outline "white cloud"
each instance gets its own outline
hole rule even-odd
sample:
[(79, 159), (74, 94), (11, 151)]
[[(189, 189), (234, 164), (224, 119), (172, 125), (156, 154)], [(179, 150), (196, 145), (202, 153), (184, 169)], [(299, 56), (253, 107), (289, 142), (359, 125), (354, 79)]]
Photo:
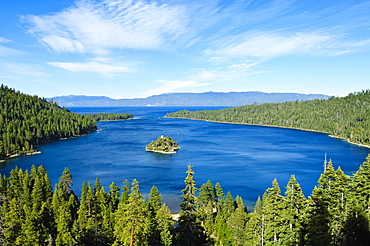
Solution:
[(1, 37), (0, 38), (0, 43), (7, 43), (11, 42), (11, 40)]
[(235, 64), (228, 66), (228, 68), (233, 69), (238, 69), (244, 71), (248, 71), (255, 67), (255, 66), (259, 64), (255, 62), (251, 63), (248, 63), (250, 64), (244, 63)]
[[(287, 34), (270, 32), (268, 33), (251, 33), (240, 35), (237, 38), (230, 41), (215, 53), (233, 57), (244, 57), (267, 58), (271, 58), (279, 56), (292, 55), (304, 55), (321, 53), (323, 49), (329, 48), (334, 38), (327, 34), (311, 33), (303, 33)], [(212, 53), (212, 51), (207, 51)]]
[(114, 65), (104, 62), (103, 63), (101, 59), (97, 59), (94, 61), (90, 61), (85, 63), (71, 62), (51, 62), (47, 64), (64, 69), (73, 72), (89, 72), (98, 73), (104, 76), (111, 76), (129, 73), (134, 71), (126, 65), (125, 64), (115, 63), (115, 65)]
[(81, 1), (76, 2), (76, 5), (58, 13), (41, 16), (23, 16), (22, 20), (26, 23), (28, 30), (36, 36), (45, 45), (53, 51), (62, 52), (93, 52), (98, 53), (102, 51), (117, 48), (152, 49), (159, 49), (172, 42), (175, 37), (182, 34), (185, 30), (186, 20), (184, 10), (178, 6), (173, 6), (140, 0), (139, 1), (109, 0), (99, 2), (90, 0)]

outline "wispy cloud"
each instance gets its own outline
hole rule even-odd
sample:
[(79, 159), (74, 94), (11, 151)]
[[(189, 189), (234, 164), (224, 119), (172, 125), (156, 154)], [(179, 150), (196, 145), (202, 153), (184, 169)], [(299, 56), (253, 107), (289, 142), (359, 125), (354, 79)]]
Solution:
[[(14, 55), (21, 54), (22, 52), (18, 50), (9, 47), (3, 46), (5, 45), (0, 45), (0, 57), (2, 57)], [(6, 38), (2, 37), (0, 37), (0, 43), (7, 44), (7, 43), (11, 43), (12, 41)]]
[(11, 40), (1, 37), (0, 38), (0, 43), (7, 43), (11, 42)]
[[(368, 14), (370, 10), (370, 2), (362, 3), (358, 5), (344, 4), (324, 7), (318, 11), (307, 8), (300, 9), (296, 1), (267, 1), (265, 3), (256, 8), (249, 6), (230, 18), (234, 22), (226, 27), (220, 28), (220, 31), (213, 33), (213, 35), (220, 34), (217, 39), (211, 36), (209, 44), (207, 48), (203, 50), (203, 54), (211, 61), (215, 63), (220, 63), (234, 59), (250, 59), (252, 58), (265, 61), (274, 58), (285, 56), (297, 55), (302, 56), (315, 56), (319, 55), (330, 56), (340, 55), (344, 53), (357, 52), (365, 50), (370, 50), (368, 35), (364, 33), (364, 28), (368, 30), (370, 27), (370, 18)], [(252, 6), (254, 2), (249, 2)]]
[(179, 6), (174, 6), (141, 0), (137, 1), (113, 0), (98, 1), (80, 0), (72, 7), (61, 12), (53, 14), (41, 16), (28, 15), (23, 17), (22, 19), (29, 31), (33, 34), (47, 47), (52, 51), (63, 52), (87, 52), (100, 53), (110, 49), (121, 48), (144, 49), (160, 49), (172, 42), (175, 37), (183, 33), (186, 20), (184, 10)]
[(91, 61), (83, 63), (77, 62), (49, 62), (48, 64), (53, 66), (56, 67), (60, 68), (73, 72), (87, 72), (98, 73), (104, 76), (112, 76), (125, 74), (133, 72), (133, 69), (128, 66), (128, 65), (121, 62), (113, 62), (111, 61), (107, 62), (106, 60), (102, 59), (96, 59)]
[(220, 47), (215, 51), (206, 50), (206, 53), (212, 54), (212, 53), (234, 57), (242, 57), (271, 58), (279, 56), (292, 55), (304, 55), (316, 53), (320, 53), (324, 50), (331, 46), (331, 42), (334, 38), (327, 34), (311, 33), (299, 33), (289, 34), (270, 32), (261, 32), (259, 33), (253, 32), (239, 35)]
[(3, 75), (10, 74), (14, 74), (11, 76), (6, 76), (14, 78), (18, 78), (18, 75), (24, 75), (28, 76), (32, 78), (39, 78), (48, 76), (48, 74), (44, 72), (44, 68), (38, 65), (31, 65), (19, 63), (12, 63), (8, 61), (1, 61), (0, 59), (0, 71)]

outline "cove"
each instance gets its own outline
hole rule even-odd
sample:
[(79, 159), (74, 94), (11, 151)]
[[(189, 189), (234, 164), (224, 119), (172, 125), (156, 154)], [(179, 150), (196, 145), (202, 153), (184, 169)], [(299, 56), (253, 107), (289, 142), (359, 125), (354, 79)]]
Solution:
[[(235, 198), (236, 195), (242, 196), (250, 210), (256, 200), (271, 184), (274, 177), (278, 180), (283, 194), (290, 175), (295, 175), (303, 190), (305, 197), (309, 196), (323, 170), (324, 158), (331, 159), (336, 169), (339, 165), (346, 174), (351, 174), (356, 171), (370, 152), (370, 149), (348, 143), (340, 139), (332, 138), (325, 134), (291, 129), (219, 123), (181, 119), (163, 118), (168, 113), (184, 109), (191, 110), (220, 109), (215, 107), (111, 107), (93, 108), (69, 108), (76, 113), (97, 113), (101, 112), (128, 113), (134, 114), (134, 119), (123, 121), (98, 122), (98, 126), (100, 130), (86, 136), (49, 143), (38, 147), (42, 154), (12, 159), (0, 164), (0, 173), (9, 175), (10, 170), (17, 166), (23, 169), (30, 169), (33, 164), (45, 166), (54, 187), (65, 166), (72, 172), (75, 193), (79, 194), (84, 180), (93, 183), (98, 176), (107, 192), (109, 185), (114, 181), (119, 187), (125, 179), (131, 183), (134, 178), (138, 179), (142, 193), (147, 194), (152, 185), (156, 185), (173, 212), (179, 211), (178, 205), (181, 199), (181, 191), (184, 187), (187, 165), (192, 165), (195, 172), (195, 179), (198, 188), (210, 178), (213, 184), (219, 181), (225, 193), (229, 190)], [(181, 147), (176, 154), (166, 155), (145, 151), (145, 146), (162, 135), (172, 137)]]

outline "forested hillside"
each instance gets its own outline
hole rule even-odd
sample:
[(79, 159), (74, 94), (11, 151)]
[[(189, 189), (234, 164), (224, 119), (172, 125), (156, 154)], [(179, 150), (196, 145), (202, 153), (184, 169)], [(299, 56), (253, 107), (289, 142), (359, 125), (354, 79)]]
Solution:
[(108, 121), (125, 120), (130, 119), (134, 117), (132, 114), (126, 113), (97, 113), (93, 114), (85, 114), (90, 117), (96, 121)]
[(345, 97), (339, 98), (332, 97), (326, 100), (322, 100), (318, 99), (310, 101), (294, 101), (282, 103), (268, 103), (260, 105), (248, 105), (234, 108), (230, 108), (219, 110), (191, 111), (184, 110), (166, 115), (167, 117), (182, 118), (247, 124), (268, 125), (275, 126), (296, 128), (317, 131), (348, 139), (352, 142), (361, 144), (370, 145), (370, 90), (366, 90), (358, 93), (352, 93)]
[(1, 84), (0, 91), (0, 160), (15, 155), (33, 152), (34, 146), (44, 143), (63, 138), (78, 136), (89, 133), (96, 130), (96, 122), (88, 116), (82, 116), (60, 107), (55, 103), (51, 103), (44, 99), (34, 96), (27, 95)]
[(70, 170), (66, 167), (53, 191), (46, 169), (41, 166), (31, 168), (30, 172), (17, 168), (11, 171), (10, 176), (0, 176), (0, 245), (87, 245), (91, 246), (126, 245), (188, 245), (192, 246), (213, 245), (247, 246), (284, 245), (326, 246), (330, 245), (347, 246), (364, 246), (370, 244), (370, 188), (370, 154), (356, 173), (351, 176), (345, 175), (340, 168), (334, 169), (332, 162), (327, 163), (325, 171), (320, 177), (311, 195), (306, 199), (297, 180), (292, 175), (283, 194), (277, 180), (272, 180), (272, 187), (267, 189), (262, 198), (257, 200), (253, 213), (248, 213), (241, 197), (233, 198), (230, 192), (225, 195), (220, 184), (213, 185), (210, 180), (197, 188), (193, 168), (188, 166), (182, 198), (181, 209), (177, 223), (171, 219), (170, 209), (162, 202), (161, 195), (157, 187), (153, 186), (147, 200), (144, 199), (137, 180), (133, 180), (131, 185), (127, 182), (120, 188), (113, 182), (109, 187), (109, 191), (105, 191), (97, 178), (94, 184), (83, 182), (81, 196), (77, 197), (72, 188), (73, 182)]

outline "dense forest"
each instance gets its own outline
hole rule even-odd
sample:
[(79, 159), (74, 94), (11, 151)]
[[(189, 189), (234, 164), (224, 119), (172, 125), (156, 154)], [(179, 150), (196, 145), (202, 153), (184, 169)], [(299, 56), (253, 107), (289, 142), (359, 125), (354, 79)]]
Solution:
[[(94, 184), (84, 182), (79, 196), (74, 192), (72, 175), (66, 167), (54, 189), (44, 166), (32, 166), (31, 170), (13, 169), (8, 176), (0, 174), (0, 245), (176, 245), (230, 245), (234, 246), (295, 245), (313, 246), (322, 245), (355, 246), (370, 245), (370, 154), (354, 175), (346, 175), (339, 167), (335, 169), (332, 162), (325, 163), (325, 168), (310, 196), (305, 197), (297, 180), (292, 175), (283, 193), (277, 180), (272, 180), (272, 185), (256, 202), (253, 212), (247, 210), (240, 196), (233, 197), (230, 192), (225, 193), (219, 183), (206, 182), (197, 188), (193, 166), (188, 166), (182, 192), (181, 210), (176, 221), (162, 199), (158, 188), (153, 186), (146, 200), (140, 190), (139, 182), (134, 179), (131, 184), (124, 180), (122, 187), (112, 183), (106, 191), (97, 177)], [(167, 116), (238, 123), (282, 126), (319, 131), (346, 138), (355, 143), (370, 144), (369, 114), (370, 102), (370, 90), (338, 98), (331, 98), (327, 100), (299, 101), (273, 104), (251, 105), (215, 111), (181, 111)], [(34, 146), (51, 141), (86, 134), (96, 130), (96, 120), (120, 117), (106, 114), (93, 116), (76, 114), (42, 98), (26, 95), (2, 85), (0, 92), (0, 159), (23, 153), (32, 153)]]
[(97, 128), (96, 122), (89, 116), (82, 116), (60, 107), (55, 103), (50, 102), (45, 99), (34, 96), (27, 95), (1, 84), (0, 91), (0, 160), (6, 158), (16, 155), (27, 153), (32, 153), (37, 145), (55, 140), (83, 135), (96, 130)]
[(370, 154), (366, 160), (352, 176), (345, 175), (339, 167), (335, 169), (331, 161), (327, 165), (311, 195), (307, 199), (303, 194), (300, 185), (292, 175), (283, 194), (276, 179), (272, 181), (272, 187), (267, 189), (262, 198), (258, 198), (253, 212), (249, 213), (243, 203), (242, 198), (238, 196), (234, 199), (230, 192), (225, 195), (220, 184), (213, 185), (210, 180), (197, 188), (193, 167), (188, 166), (182, 198), (181, 208), (178, 221), (174, 221), (167, 206), (163, 202), (158, 188), (153, 186), (146, 201), (140, 191), (139, 182), (134, 179), (130, 185), (126, 180), (120, 189), (114, 182), (109, 187), (109, 191), (105, 191), (97, 177), (94, 184), (83, 182), (80, 198), (76, 196), (72, 188), (72, 175), (66, 167), (53, 191), (46, 169), (41, 166), (37, 168), (33, 165), (30, 171), (14, 168), (8, 176), (0, 176), (0, 245), (155, 245), (230, 245), (234, 246), (245, 245), (257, 246), (261, 245), (289, 245), (326, 246), (330, 245), (359, 246), (370, 244), (370, 229), (369, 225), (370, 215)]
[(354, 143), (370, 145), (370, 90), (366, 90), (358, 93), (352, 93), (345, 97), (338, 98), (334, 97), (324, 100), (317, 99), (310, 101), (294, 101), (282, 103), (268, 103), (260, 105), (247, 105), (239, 107), (219, 110), (192, 111), (184, 110), (168, 114), (167, 117), (182, 118), (246, 124), (266, 125), (302, 129), (322, 132), (346, 139)]
[(110, 121), (121, 120), (125, 120), (130, 119), (134, 117), (132, 114), (126, 113), (98, 113), (94, 114), (84, 114), (89, 117), (90, 117), (96, 121)]

